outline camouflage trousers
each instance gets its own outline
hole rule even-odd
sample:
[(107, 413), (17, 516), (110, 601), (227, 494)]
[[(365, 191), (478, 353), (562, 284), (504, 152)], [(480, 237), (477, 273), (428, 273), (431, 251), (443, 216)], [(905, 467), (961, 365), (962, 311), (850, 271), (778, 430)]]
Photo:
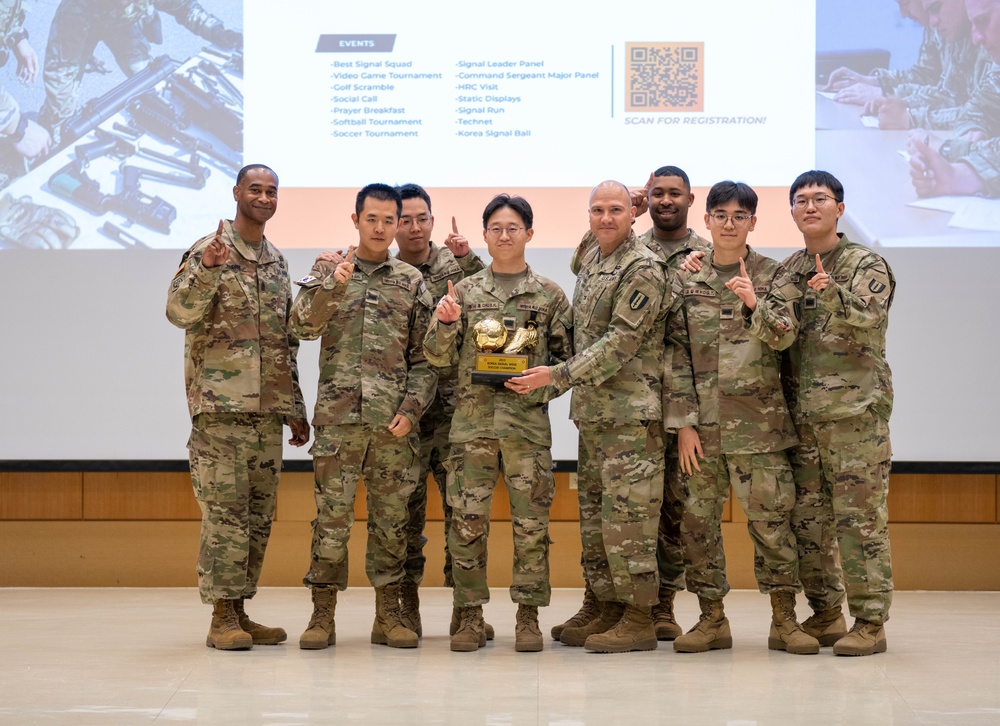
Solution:
[(413, 433), (397, 439), (385, 427), (363, 424), (317, 426), (311, 451), (313, 458), (317, 517), (312, 523), (311, 567), (303, 582), (309, 587), (328, 586), (344, 591), (348, 583), (348, 542), (355, 519), (354, 508), (359, 479), (363, 476), (367, 495), (367, 526), (366, 573), (373, 586), (382, 587), (401, 580), (406, 553), (407, 502), (415, 487), (419, 468), (417, 436)]
[(432, 476), (441, 496), (444, 513), (445, 552), (444, 577), (444, 587), (452, 587), (452, 561), (447, 542), (452, 516), (451, 506), (447, 503), (445, 462), (449, 456), (450, 446), (448, 442), (451, 420), (451, 412), (445, 411), (438, 397), (420, 420), (419, 431), (420, 446), (419, 453), (420, 470), (415, 488), (407, 503), (408, 521), (406, 528), (407, 547), (405, 566), (405, 579), (419, 585), (422, 581), (426, 559), (422, 551), (427, 542), (425, 534), (428, 493), (428, 477)]
[(688, 494), (681, 526), (685, 547), (687, 586), (690, 591), (708, 600), (720, 600), (731, 590), (726, 575), (726, 561), (722, 537), (721, 516), (731, 485), (748, 518), (747, 527), (754, 546), (754, 569), (760, 592), (799, 591), (799, 579), (797, 548), (790, 522), (795, 499), (795, 484), (785, 451), (767, 453), (708, 456), (700, 462), (700, 470), (685, 478)]
[(453, 514), (448, 546), (453, 556), (454, 603), (456, 607), (479, 606), (489, 601), (490, 595), (487, 583), (487, 548), (493, 493), (501, 474), (509, 496), (513, 537), (513, 571), (510, 597), (516, 603), (537, 606), (548, 606), (551, 593), (549, 571), (549, 514), (555, 489), (550, 450), (517, 436), (501, 439), (481, 439), (453, 445), (449, 461), (448, 498)]
[(659, 523), (657, 545), (657, 559), (660, 587), (681, 592), (685, 587), (684, 548), (680, 529), (686, 497), (686, 486), (680, 471), (677, 450), (677, 438), (675, 434), (666, 434), (664, 488)]
[(796, 502), (791, 522), (799, 547), (800, 578), (810, 606), (815, 610), (839, 607), (846, 595), (851, 616), (880, 623), (888, 617), (893, 588), (887, 505), (891, 451), (888, 422), (868, 410), (861, 415), (838, 421), (797, 425), (800, 445), (789, 451), (796, 484)]
[(203, 413), (195, 416), (188, 444), (192, 484), (202, 515), (197, 571), (201, 601), (209, 605), (221, 599), (253, 598), (256, 591), (274, 515), (279, 475), (282, 459), (282, 417), (276, 415), (241, 413), (227, 414)]
[(131, 76), (141, 71), (149, 64), (151, 57), (150, 44), (141, 33), (136, 23), (122, 20), (110, 23), (107, 18), (95, 16), (92, 3), (80, 0), (63, 0), (52, 21), (44, 61), (43, 76), (46, 98), (41, 110), (39, 122), (58, 133), (62, 123), (71, 117), (78, 108), (81, 82), (98, 42), (104, 42), (125, 74)]
[(647, 608), (658, 601), (658, 585), (656, 547), (665, 465), (664, 436), (660, 422), (625, 424), (581, 422), (579, 436), (578, 473), (578, 490), (583, 561), (586, 577), (599, 600), (627, 603)]

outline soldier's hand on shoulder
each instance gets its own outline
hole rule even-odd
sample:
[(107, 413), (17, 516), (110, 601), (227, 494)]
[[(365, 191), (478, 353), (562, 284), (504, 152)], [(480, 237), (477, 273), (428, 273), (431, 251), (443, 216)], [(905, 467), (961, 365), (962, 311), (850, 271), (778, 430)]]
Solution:
[(691, 273), (699, 272), (703, 265), (702, 260), (705, 256), (705, 252), (696, 250), (689, 253), (681, 265), (681, 269)]
[(230, 249), (223, 239), (223, 221), (220, 219), (216, 234), (213, 240), (208, 244), (203, 253), (202, 258), (202, 265), (207, 268), (213, 268), (224, 264), (230, 259)]
[(333, 273), (334, 277), (338, 282), (345, 283), (352, 277), (355, 267), (353, 262), (354, 258), (355, 250), (354, 246), (350, 246), (346, 258), (341, 262), (337, 266)]

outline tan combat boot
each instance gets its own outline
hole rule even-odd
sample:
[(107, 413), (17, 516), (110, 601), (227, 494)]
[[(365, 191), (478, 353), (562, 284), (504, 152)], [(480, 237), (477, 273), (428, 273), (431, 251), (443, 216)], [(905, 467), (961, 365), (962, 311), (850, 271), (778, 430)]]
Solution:
[(850, 656), (862, 656), (885, 652), (887, 648), (887, 643), (884, 630), (884, 625), (880, 622), (867, 621), (857, 618), (852, 628), (844, 637), (837, 641), (833, 647), (833, 655)]
[(770, 628), (767, 647), (771, 650), (782, 650), (792, 654), (818, 654), (820, 646), (818, 640), (804, 631), (801, 625), (797, 622), (795, 612), (795, 593), (786, 591), (770, 592), (770, 597), (772, 609), (772, 622)]
[(244, 607), (244, 598), (234, 600), (234, 608), (238, 616), (238, 621), (241, 629), (250, 634), (254, 645), (275, 645), (284, 642), (287, 638), (287, 634), (284, 629), (276, 627), (268, 627), (252, 621), (246, 614)]
[(652, 609), (653, 624), (657, 640), (672, 641), (683, 633), (674, 616), (673, 605), (676, 591), (666, 588), (659, 588), (659, 601)]
[(450, 643), (450, 650), (457, 652), (471, 652), (485, 646), (487, 641), (485, 631), (482, 606), (471, 606), (463, 608), (456, 608), (458, 616), (458, 628), (451, 634)]
[(820, 646), (832, 646), (847, 634), (846, 620), (840, 606), (816, 612), (802, 623), (802, 627), (805, 632), (818, 640)]
[(384, 586), (375, 588), (376, 602), (376, 616), (372, 627), (371, 644), (384, 644), (394, 648), (416, 648), (419, 643), (417, 634), (403, 623), (401, 615), (400, 600), (400, 587), (399, 582)]
[(212, 619), (209, 632), (206, 639), (206, 646), (222, 650), (246, 650), (252, 648), (253, 642), (251, 635), (240, 627), (238, 617), (234, 605), (235, 600), (223, 599), (214, 603)]
[(588, 581), (585, 588), (584, 599), (582, 605), (579, 611), (563, 623), (552, 627), (551, 634), (552, 638), (560, 641), (563, 630), (569, 627), (582, 627), (597, 617), (600, 613), (599, 603)]
[(602, 653), (621, 653), (642, 650), (652, 650), (657, 648), (658, 644), (650, 608), (628, 605), (620, 620), (610, 630), (589, 636), (585, 643), (585, 650)]
[(515, 633), (515, 652), (537, 652), (543, 650), (543, 640), (538, 621), (538, 607), (523, 604), (519, 604), (516, 616)]
[(732, 639), (729, 622), (725, 616), (722, 600), (709, 600), (699, 596), (699, 602), (702, 613), (698, 623), (685, 634), (678, 637), (674, 640), (674, 651), (679, 652), (706, 652), (711, 649), (727, 649), (732, 648)]
[(418, 637), (422, 637), (422, 624), (419, 609), (420, 603), (417, 584), (408, 580), (404, 580), (400, 582), (400, 602), (401, 618), (404, 625), (408, 628), (416, 633)]
[(566, 645), (576, 647), (582, 647), (591, 635), (602, 633), (614, 627), (622, 617), (625, 611), (625, 604), (617, 602), (599, 602), (599, 614), (585, 625), (577, 627), (568, 627), (563, 630), (560, 637), (560, 642)]
[[(449, 630), (449, 635), (454, 635), (458, 630), (460, 626), (461, 616), (460, 608), (453, 607)], [(484, 621), (484, 629), (487, 641), (492, 641), (495, 637), (495, 630), (492, 625)]]
[(324, 649), (336, 643), (336, 635), (334, 618), (337, 596), (337, 590), (329, 587), (317, 587), (311, 589), (311, 593), (313, 605), (313, 613), (306, 630), (301, 635), (299, 643), (300, 649)]

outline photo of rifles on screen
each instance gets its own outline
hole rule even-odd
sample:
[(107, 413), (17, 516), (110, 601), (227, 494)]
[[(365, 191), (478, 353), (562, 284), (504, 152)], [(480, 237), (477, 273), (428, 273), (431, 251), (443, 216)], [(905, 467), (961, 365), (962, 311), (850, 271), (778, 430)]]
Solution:
[[(859, 181), (865, 168), (869, 176), (862, 189), (880, 189), (907, 210), (880, 223), (873, 218), (853, 220), (870, 243), (905, 245), (907, 236), (914, 246), (933, 246), (936, 236), (971, 245), (1000, 245), (1000, 142), (1000, 10), (1000, 0), (898, 0), (894, 3), (855, 3), (857, 12), (817, 7), (817, 162), (846, 152), (848, 164), (854, 161)], [(905, 215), (908, 232), (887, 229)]]
[(203, 228), (197, 197), (216, 186), (227, 190), (243, 159), (243, 58), (242, 3), (213, 0), (0, 0), (0, 249), (133, 248), (175, 247), (170, 236), (197, 237), (186, 230)]

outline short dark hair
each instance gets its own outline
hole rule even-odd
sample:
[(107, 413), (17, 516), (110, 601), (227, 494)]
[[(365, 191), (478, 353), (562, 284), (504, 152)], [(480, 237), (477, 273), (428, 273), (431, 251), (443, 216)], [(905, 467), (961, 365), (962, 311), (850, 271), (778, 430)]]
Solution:
[(252, 164), (249, 164), (241, 168), (238, 173), (236, 179), (236, 186), (238, 186), (242, 183), (249, 172), (256, 169), (262, 169), (271, 173), (274, 177), (277, 184), (278, 180), (278, 176), (274, 170), (263, 164), (256, 163)]
[(490, 218), (501, 208), (509, 208), (520, 216), (524, 224), (526, 229), (531, 229), (533, 221), (533, 212), (531, 206), (523, 197), (517, 196), (511, 196), (505, 193), (502, 193), (495, 196), (486, 206), (483, 213), (483, 223), (484, 229), (486, 229)]
[(687, 191), (691, 192), (691, 186), (689, 178), (686, 172), (678, 167), (666, 165), (657, 169), (653, 172), (654, 177), (666, 177), (675, 176), (681, 178)]
[(377, 200), (386, 201), (395, 201), (397, 209), (397, 217), (401, 216), (402, 206), (402, 200), (398, 191), (393, 187), (385, 184), (377, 183), (373, 183), (365, 186), (358, 192), (356, 199), (356, 214), (360, 216), (363, 209), (365, 200), (370, 197)]
[(429, 211), (431, 211), (431, 200), (429, 195), (422, 186), (413, 183), (409, 183), (396, 187), (402, 201), (414, 198), (419, 198), (426, 202)]
[(795, 195), (800, 189), (811, 186), (827, 187), (832, 193), (837, 203), (843, 202), (844, 198), (844, 189), (842, 183), (834, 176), (829, 172), (818, 170), (810, 170), (799, 175), (792, 184), (789, 191), (789, 203), (793, 205)]
[(714, 209), (735, 199), (741, 208), (755, 215), (758, 202), (758, 195), (747, 183), (724, 180), (712, 186), (706, 198), (706, 211), (710, 212)]

